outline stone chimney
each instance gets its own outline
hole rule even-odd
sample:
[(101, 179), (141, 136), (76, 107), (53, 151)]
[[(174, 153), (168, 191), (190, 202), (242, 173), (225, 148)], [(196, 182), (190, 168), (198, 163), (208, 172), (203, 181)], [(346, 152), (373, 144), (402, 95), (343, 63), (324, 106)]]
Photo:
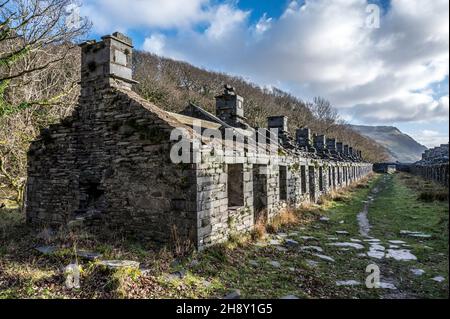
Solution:
[(124, 88), (131, 89), (131, 85), (138, 82), (132, 80), (132, 40), (121, 33), (116, 32), (111, 35), (102, 36), (102, 41), (98, 42), (94, 40), (85, 42), (80, 44), (81, 50), (81, 82), (82, 94), (94, 86), (93, 81), (97, 84), (106, 84), (112, 86), (119, 86)]
[(327, 137), (326, 142), (327, 148), (330, 152), (335, 153), (337, 149), (336, 143), (336, 139), (328, 138)]
[(314, 135), (314, 147), (320, 152), (321, 152), (325, 151), (326, 147), (326, 139), (325, 135)]
[(343, 154), (346, 156), (350, 155), (349, 154), (349, 145), (344, 145), (343, 148)]
[(297, 144), (301, 147), (305, 147), (309, 148), (312, 146), (311, 139), (311, 130), (308, 128), (300, 128), (296, 130), (296, 140)]
[(337, 142), (336, 145), (336, 149), (339, 154), (343, 154), (344, 150), (343, 152), (343, 143), (341, 142)]
[(216, 115), (223, 121), (232, 126), (241, 126), (241, 124), (245, 124), (246, 120), (244, 116), (244, 98), (236, 94), (235, 88), (229, 85), (225, 85), (223, 94), (215, 97), (216, 101)]
[(349, 155), (351, 156), (355, 155), (353, 147), (349, 147)]
[(275, 128), (279, 129), (279, 131), (283, 132), (287, 132), (288, 130), (288, 118), (285, 116), (272, 116), (267, 118), (268, 122), (268, 129)]

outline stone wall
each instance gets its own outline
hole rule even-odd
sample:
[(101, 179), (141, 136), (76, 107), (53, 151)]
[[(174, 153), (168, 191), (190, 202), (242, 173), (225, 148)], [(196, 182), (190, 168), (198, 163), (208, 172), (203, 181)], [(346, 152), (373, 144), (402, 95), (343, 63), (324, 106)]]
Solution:
[(411, 173), (422, 177), (426, 179), (432, 180), (448, 188), (449, 178), (449, 144), (443, 144), (438, 147), (431, 149), (426, 150), (422, 155), (422, 160), (415, 163), (411, 166), (410, 171)]

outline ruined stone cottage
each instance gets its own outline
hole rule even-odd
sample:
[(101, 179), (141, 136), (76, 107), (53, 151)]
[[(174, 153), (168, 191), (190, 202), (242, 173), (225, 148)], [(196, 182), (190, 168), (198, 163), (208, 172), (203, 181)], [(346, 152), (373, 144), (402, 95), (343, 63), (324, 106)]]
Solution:
[[(226, 240), (230, 234), (250, 231), (258, 219), (269, 220), (288, 206), (297, 206), (306, 201), (316, 202), (323, 193), (348, 185), (371, 172), (371, 164), (362, 160), (360, 151), (322, 135), (312, 135), (308, 128), (299, 128), (295, 137), (289, 136), (286, 116), (269, 117), (267, 128), (257, 130), (247, 124), (245, 116), (245, 101), (234, 88), (226, 86), (223, 94), (216, 97), (216, 114), (212, 114), (193, 104), (189, 104), (181, 114), (170, 113), (145, 100), (132, 91), (132, 41), (118, 32), (97, 41), (91, 41), (81, 44), (81, 91), (78, 105), (72, 115), (42, 131), (38, 139), (32, 143), (28, 155), (28, 178), (26, 196), (26, 220), (31, 224), (61, 227), (77, 221), (88, 227), (102, 227), (111, 231), (120, 231), (132, 238), (169, 244), (174, 238), (191, 241), (198, 249)], [(246, 147), (223, 153), (218, 152), (217, 139), (194, 141), (204, 132), (223, 131), (227, 129), (243, 140), (255, 140), (269, 142), (276, 146), (276, 153), (260, 152), (256, 147)], [(173, 139), (174, 128), (189, 141), (190, 159), (196, 156), (194, 149), (200, 149), (198, 161), (174, 162), (172, 150), (180, 143), (180, 139)], [(201, 130), (195, 130), (196, 123), (201, 123)], [(222, 141), (227, 142), (226, 133)]]

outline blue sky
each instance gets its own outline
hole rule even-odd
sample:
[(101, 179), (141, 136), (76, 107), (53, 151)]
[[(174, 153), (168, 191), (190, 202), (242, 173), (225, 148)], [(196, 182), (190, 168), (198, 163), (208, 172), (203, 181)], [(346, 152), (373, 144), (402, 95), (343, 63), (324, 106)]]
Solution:
[[(449, 15), (448, 0), (298, 0), (188, 0), (84, 0), (80, 11), (93, 21), (92, 39), (118, 30), (126, 33), (133, 38), (136, 48), (192, 63), (197, 66), (241, 76), (264, 87), (277, 86), (307, 101), (319, 95), (329, 99), (347, 121), (357, 124), (380, 125), (394, 125), (429, 147), (448, 141), (448, 121)], [(374, 24), (377, 13), (370, 4), (375, 4), (380, 11), (379, 24)]]

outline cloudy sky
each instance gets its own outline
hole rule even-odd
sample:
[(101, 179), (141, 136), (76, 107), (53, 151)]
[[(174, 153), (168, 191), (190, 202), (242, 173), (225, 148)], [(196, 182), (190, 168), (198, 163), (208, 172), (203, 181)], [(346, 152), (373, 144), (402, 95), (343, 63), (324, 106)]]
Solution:
[(165, 56), (189, 62), (197, 66), (241, 76), (262, 86), (277, 86), (307, 101), (318, 95), (327, 98), (338, 108), (345, 119), (353, 124), (394, 125), (428, 147), (448, 142), (449, 106), (448, 82), (449, 70), (449, 0), (443, 0), (244, 0), (83, 0), (82, 13), (93, 21), (92, 38), (118, 31), (125, 32), (132, 37), (137, 48)]

